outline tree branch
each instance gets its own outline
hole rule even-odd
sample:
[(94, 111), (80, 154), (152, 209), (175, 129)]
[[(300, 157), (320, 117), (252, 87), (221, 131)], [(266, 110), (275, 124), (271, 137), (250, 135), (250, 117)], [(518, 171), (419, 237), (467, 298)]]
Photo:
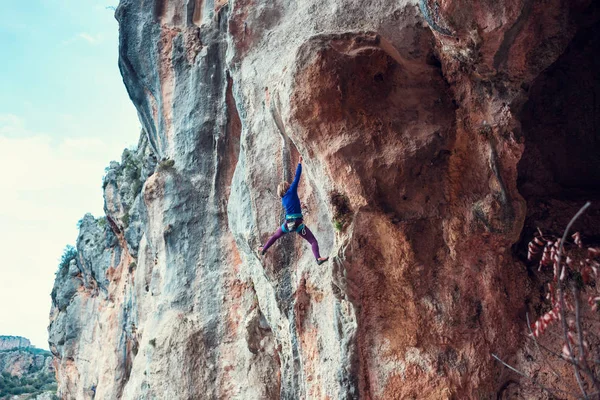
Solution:
[(550, 368), (554, 375), (560, 379), (562, 379), (562, 377), (554, 368), (549, 362), (547, 362), (543, 355), (543, 354), (540, 349), (540, 346), (531, 328), (531, 325), (528, 313), (526, 313), (527, 325), (529, 330), (530, 336), (533, 340), (539, 353), (542, 357), (543, 362), (547, 364)]
[(573, 284), (573, 291), (575, 306), (575, 320), (577, 329), (581, 362), (583, 367), (583, 371), (589, 376), (593, 383), (595, 391), (600, 391), (600, 385), (597, 378), (593, 373), (590, 368), (586, 358), (585, 353), (583, 331), (581, 324), (580, 305), (580, 296), (579, 289)]
[(569, 231), (574, 223), (592, 203), (588, 201), (575, 215), (568, 224), (561, 240), (557, 257), (557, 268), (558, 272), (557, 281), (557, 288), (559, 296), (560, 306), (561, 324), (563, 332), (563, 338), (568, 349), (573, 366), (576, 379), (585, 400), (587, 400), (588, 396), (584, 387), (578, 367), (575, 361), (573, 349), (568, 337), (568, 329), (565, 310), (566, 306), (563, 286), (560, 281), (560, 277), (563, 276), (566, 265), (561, 266), (561, 261), (565, 242)]
[[(580, 367), (577, 363), (573, 364), (572, 360), (570, 358), (566, 358), (564, 355), (557, 353), (544, 345), (538, 342), (539, 347), (555, 357), (560, 360), (575, 366)], [(565, 383), (566, 386), (568, 386), (569, 390), (576, 390), (575, 388), (571, 387), (567, 384)], [(565, 378), (562, 375), (558, 374), (558, 378), (562, 380)], [(523, 334), (529, 339), (534, 341), (533, 337)], [(547, 364), (550, 366), (550, 363)], [(594, 360), (589, 360), (592, 361)]]

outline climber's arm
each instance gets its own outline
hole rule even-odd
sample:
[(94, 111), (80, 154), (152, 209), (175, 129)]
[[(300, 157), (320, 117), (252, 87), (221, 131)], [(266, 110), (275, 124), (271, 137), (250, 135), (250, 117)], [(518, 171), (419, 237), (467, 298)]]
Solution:
[(294, 180), (291, 185), (290, 188), (291, 190), (296, 191), (298, 186), (301, 175), (302, 169), (302, 157), (300, 157), (300, 161), (298, 164), (296, 171)]

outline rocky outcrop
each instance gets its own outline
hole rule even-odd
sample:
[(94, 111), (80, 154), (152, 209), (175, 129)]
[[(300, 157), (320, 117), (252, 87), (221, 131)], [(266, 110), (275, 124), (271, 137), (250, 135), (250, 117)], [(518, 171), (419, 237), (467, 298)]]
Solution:
[(6, 372), (11, 375), (21, 377), (30, 373), (36, 372), (45, 373), (53, 373), (52, 358), (50, 352), (38, 349), (31, 345), (29, 339), (18, 336), (0, 336), (0, 373)]
[(10, 350), (31, 347), (31, 343), (28, 339), (18, 336), (0, 336), (0, 351), (5, 350)]
[[(591, 1), (537, 3), (529, 0), (485, 2), (451, 1), (269, 1), (122, 1), (116, 14), (120, 24), (120, 66), (126, 86), (144, 127), (137, 151), (126, 150), (121, 163), (112, 163), (104, 180), (106, 218), (84, 217), (77, 244), (78, 258), (56, 275), (49, 339), (55, 357), (62, 398), (330, 398), (401, 399), (502, 398), (522, 390), (529, 399), (544, 396), (491, 360), (492, 351), (526, 369), (532, 364), (522, 353), (524, 319), (532, 285), (526, 266), (512, 248), (531, 219), (535, 190), (525, 200), (520, 191), (535, 184), (535, 156), (525, 158), (527, 148), (548, 151), (535, 129), (538, 91), (553, 87), (544, 76), (577, 39), (598, 22), (598, 5)], [(308, 210), (304, 218), (332, 262), (318, 267), (303, 241), (286, 236), (262, 259), (254, 251), (280, 224), (281, 214), (275, 188), (282, 179), (289, 180), (300, 153), (306, 160), (300, 191)], [(592, 64), (593, 51), (581, 46), (579, 55)]]
[(23, 394), (27, 398), (52, 399), (56, 392), (56, 386), (54, 376), (53, 358), (50, 352), (36, 348), (26, 338), (15, 336), (0, 336), (0, 399), (6, 399)]
[(6, 372), (13, 376), (22, 377), (31, 373), (38, 372), (46, 374), (55, 372), (54, 371), (51, 354), (46, 351), (37, 353), (34, 351), (23, 349), (22, 350), (15, 349), (0, 351), (0, 373)]

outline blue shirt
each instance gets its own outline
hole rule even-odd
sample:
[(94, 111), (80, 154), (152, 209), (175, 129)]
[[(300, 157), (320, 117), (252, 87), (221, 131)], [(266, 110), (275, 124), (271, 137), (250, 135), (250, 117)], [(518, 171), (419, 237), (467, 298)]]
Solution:
[(297, 214), (302, 214), (300, 200), (297, 193), (297, 189), (301, 174), (302, 170), (302, 165), (298, 164), (296, 171), (294, 180), (290, 187), (283, 197), (282, 200), (282, 204), (285, 209), (286, 215)]

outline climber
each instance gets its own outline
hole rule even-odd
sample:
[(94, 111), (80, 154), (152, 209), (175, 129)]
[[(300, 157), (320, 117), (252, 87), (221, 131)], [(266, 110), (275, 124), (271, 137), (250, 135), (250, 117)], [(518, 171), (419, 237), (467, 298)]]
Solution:
[(258, 251), (263, 256), (269, 248), (280, 238), (285, 234), (294, 231), (311, 244), (313, 254), (318, 264), (320, 265), (327, 261), (328, 257), (320, 257), (318, 242), (313, 234), (303, 222), (303, 218), (300, 201), (297, 193), (297, 189), (302, 170), (302, 164), (303, 158), (300, 157), (294, 180), (291, 185), (287, 182), (280, 183), (277, 190), (278, 194), (282, 199), (282, 204), (286, 213), (285, 221), (267, 242), (264, 246), (259, 246)]

